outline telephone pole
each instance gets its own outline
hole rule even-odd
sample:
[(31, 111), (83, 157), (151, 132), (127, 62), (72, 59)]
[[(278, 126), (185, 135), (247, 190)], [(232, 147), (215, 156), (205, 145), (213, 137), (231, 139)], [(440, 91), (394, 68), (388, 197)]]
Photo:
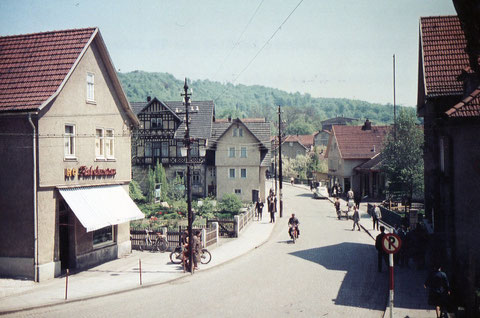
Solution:
[(280, 104), (278, 107), (278, 126), (279, 154), (279, 214), (280, 218), (283, 217), (283, 206), (282, 187), (282, 183), (283, 179), (282, 172), (282, 152), (281, 148), (282, 142), (282, 128), (281, 113)]

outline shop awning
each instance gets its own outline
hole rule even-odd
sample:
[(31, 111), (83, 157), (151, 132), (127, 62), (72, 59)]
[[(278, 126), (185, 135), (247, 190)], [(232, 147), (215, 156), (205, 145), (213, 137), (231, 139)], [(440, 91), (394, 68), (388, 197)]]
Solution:
[(129, 196), (127, 192), (120, 185), (85, 187), (58, 189), (69, 206), (81, 223), (87, 229), (87, 233), (110, 225), (114, 225), (130, 221), (144, 218), (144, 214), (139, 209)]

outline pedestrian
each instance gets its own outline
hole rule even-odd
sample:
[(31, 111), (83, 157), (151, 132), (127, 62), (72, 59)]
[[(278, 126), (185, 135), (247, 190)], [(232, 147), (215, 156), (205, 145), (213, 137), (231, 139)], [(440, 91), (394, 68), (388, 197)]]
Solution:
[(271, 193), (267, 199), (268, 206), (268, 210), (270, 214), (270, 223), (274, 223), (275, 221), (276, 205), (276, 201), (277, 201), (274, 193), (272, 191)]
[(294, 177), (291, 177), (290, 180), (292, 187), (294, 184)]
[(360, 208), (361, 198), (361, 194), (359, 192), (355, 192), (354, 197), (354, 201), (355, 205), (358, 209)]
[(340, 202), (338, 197), (337, 197), (334, 203), (335, 208), (336, 210), (337, 216), (340, 221), (341, 217), (340, 204)]
[(353, 226), (352, 231), (354, 231), (356, 226), (358, 227), (358, 231), (360, 231), (359, 221), (360, 219), (359, 212), (356, 206), (354, 207), (353, 220)]
[(396, 253), (400, 255), (399, 256), (398, 262), (401, 267), (404, 267), (406, 264), (408, 267), (407, 248), (408, 250), (407, 237), (407, 233), (405, 225), (402, 225), (398, 233), (399, 236), (402, 243), (401, 247), (398, 253)]
[(262, 215), (264, 204), (260, 199), (258, 202), (257, 200), (256, 207), (257, 213), (259, 221), (263, 220), (262, 219)]
[(434, 306), (435, 306), (437, 318), (444, 317), (448, 317), (446, 309), (448, 302), (448, 297), (450, 294), (450, 288), (448, 278), (446, 274), (442, 270), (441, 265), (436, 265), (424, 284), (424, 288), (429, 288), (428, 304)]
[[(348, 189), (350, 190), (347, 193), (347, 201), (348, 211), (347, 213), (349, 213), (350, 211), (354, 206), (354, 202), (353, 197), (354, 199), (354, 193), (352, 189)], [(348, 218), (348, 214), (347, 214), (347, 218)]]
[(388, 267), (388, 260), (387, 253), (384, 251), (382, 246), (383, 242), (382, 242), (385, 235), (384, 230), (385, 232), (385, 227), (380, 225), (380, 229), (381, 233), (377, 235), (375, 242), (375, 247), (377, 250), (377, 258), (378, 272), (382, 272), (382, 258), (385, 262), (387, 267)]
[(373, 224), (373, 230), (377, 229), (378, 231), (379, 227), (379, 220), (381, 220), (382, 216), (380, 208), (375, 204), (372, 206), (374, 207), (372, 216)]
[(201, 245), (201, 232), (198, 230), (196, 230), (194, 234), (195, 234), (193, 238), (193, 250), (194, 254), (193, 257), (193, 261), (194, 269), (197, 270), (198, 268), (198, 263), (200, 260), (200, 255), (202, 246)]

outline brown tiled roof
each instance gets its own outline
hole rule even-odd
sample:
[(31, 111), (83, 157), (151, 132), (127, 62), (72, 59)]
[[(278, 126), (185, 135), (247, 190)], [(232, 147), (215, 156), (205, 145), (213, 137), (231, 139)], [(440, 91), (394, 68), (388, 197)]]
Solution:
[(466, 45), (466, 39), (459, 20), (457, 16), (440, 16), (438, 17), (424, 17), (420, 19), (420, 26), (421, 48), (424, 73), (425, 95), (428, 97), (435, 97), (449, 95), (461, 95), (463, 92), (463, 82), (458, 78), (462, 71), (468, 69), (469, 65), (468, 55), (465, 51)]
[(313, 146), (314, 140), (314, 136), (313, 134), (311, 135), (289, 135), (286, 137), (284, 142), (298, 142), (306, 148), (309, 148)]
[(362, 130), (362, 126), (332, 126), (332, 133), (337, 142), (341, 158), (346, 159), (370, 159), (377, 154), (383, 149), (383, 142), (391, 126), (372, 126), (370, 130)]
[(474, 91), (467, 97), (446, 112), (447, 117), (480, 117), (480, 87)]
[(0, 111), (24, 111), (37, 109), (55, 93), (60, 87), (89, 41), (97, 30), (96, 28), (80, 29), (0, 37)]

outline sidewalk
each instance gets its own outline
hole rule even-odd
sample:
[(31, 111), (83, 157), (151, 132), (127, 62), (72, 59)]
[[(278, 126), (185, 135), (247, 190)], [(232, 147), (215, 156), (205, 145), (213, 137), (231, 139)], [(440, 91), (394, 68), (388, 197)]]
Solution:
[[(64, 276), (40, 283), (29, 281), (9, 279), (0, 279), (0, 315), (13, 312), (94, 298), (123, 292), (149, 286), (160, 285), (192, 274), (183, 272), (181, 265), (172, 264), (169, 259), (169, 252), (159, 253), (133, 251), (129, 256), (108, 262), (87, 270), (68, 276), (68, 300), (65, 300), (65, 290), (66, 280)], [(275, 225), (269, 222), (265, 214), (262, 221), (252, 221), (237, 239), (230, 239), (216, 247), (215, 245), (208, 247), (212, 255), (212, 261), (206, 265), (199, 265), (199, 271), (204, 271), (232, 260), (258, 247), (267, 241)], [(140, 260), (141, 262), (142, 284), (140, 286)]]

